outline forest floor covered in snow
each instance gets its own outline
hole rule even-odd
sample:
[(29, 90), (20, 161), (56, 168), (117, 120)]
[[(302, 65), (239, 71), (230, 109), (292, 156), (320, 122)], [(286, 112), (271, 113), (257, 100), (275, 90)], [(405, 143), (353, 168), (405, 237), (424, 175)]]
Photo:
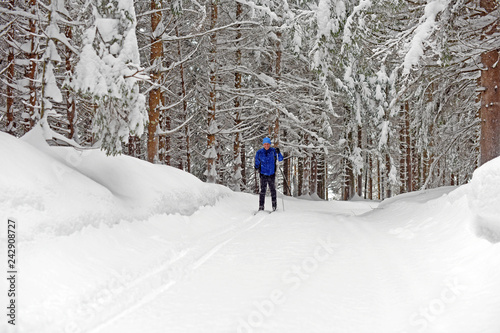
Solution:
[[(205, 184), (193, 176), (171, 167), (155, 165), (126, 156), (107, 157), (100, 151), (47, 146), (40, 130), (34, 130), (20, 140), (0, 132), (0, 154), (3, 158), (0, 173), (0, 210), (3, 227), (0, 233), (3, 272), (7, 272), (7, 219), (15, 219), (18, 262), (17, 301), (17, 332), (117, 332), (255, 332), (406, 333), (419, 332), (462, 333), (500, 333), (500, 159), (493, 160), (477, 170), (470, 184), (401, 195), (381, 202), (367, 201), (346, 202), (302, 200), (291, 198), (279, 199), (279, 212), (253, 214), (257, 206), (258, 196), (233, 192), (222, 186)], [(4, 316), (1, 326), (11, 329)]]

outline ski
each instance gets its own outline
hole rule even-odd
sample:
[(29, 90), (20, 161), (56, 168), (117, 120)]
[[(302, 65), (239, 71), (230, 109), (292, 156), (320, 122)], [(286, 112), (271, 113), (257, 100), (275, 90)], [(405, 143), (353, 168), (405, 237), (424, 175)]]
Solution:
[(259, 211), (255, 211), (253, 214), (253, 215), (257, 215), (259, 213), (265, 213), (270, 214), (274, 212), (275, 212), (277, 211), (263, 210), (257, 210)]

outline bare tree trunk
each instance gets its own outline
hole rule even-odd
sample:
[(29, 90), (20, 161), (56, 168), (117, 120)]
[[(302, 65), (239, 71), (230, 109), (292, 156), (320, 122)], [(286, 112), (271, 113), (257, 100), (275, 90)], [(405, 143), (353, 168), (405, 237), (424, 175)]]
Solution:
[(300, 198), (301, 195), (303, 195), (303, 190), (304, 162), (304, 157), (300, 156), (298, 158), (298, 163), (297, 182), (297, 194)]
[(369, 173), (370, 171), (368, 169), (368, 158), (369, 153), (365, 154), (364, 163), (365, 167), (363, 172), (364, 178), (364, 191), (363, 198), (366, 199), (367, 199), (368, 193), (368, 181)]
[[(187, 96), (184, 73), (184, 65), (182, 61), (179, 67), (181, 83), (181, 96), (183, 101), (182, 103), (183, 109), (184, 121), (187, 121), (188, 117), (187, 103), (186, 96)], [(189, 124), (186, 124), (184, 128), (185, 142), (186, 164), (185, 162), (184, 170), (190, 173), (191, 171), (191, 164), (190, 141), (190, 129)], [(182, 49), (180, 40), (177, 41), (178, 57), (179, 61), (183, 60), (182, 59)], [(175, 29), (176, 37), (179, 37), (179, 33), (178, 24), (176, 24)]]
[(163, 99), (161, 87), (162, 77), (161, 64), (163, 56), (163, 43), (160, 34), (157, 30), (158, 25), (162, 22), (162, 0), (151, 0), (151, 22), (152, 40), (150, 56), (151, 65), (155, 67), (154, 71), (151, 74), (151, 78), (155, 86), (149, 91), (149, 115), (147, 146), (147, 158), (149, 162), (154, 163), (157, 158), (159, 145), (159, 139), (157, 133), (159, 127), (160, 117), (160, 107), (161, 109)]
[[(158, 136), (158, 161), (162, 164), (168, 165), (172, 165), (171, 146), (171, 134), (163, 135)], [(171, 119), (166, 110), (161, 110), (159, 114), (159, 119), (160, 129), (167, 131), (171, 129)], [(162, 100), (164, 96), (162, 92)]]
[(422, 165), (420, 155), (418, 151), (415, 147), (415, 139), (411, 142), (413, 142), (412, 147), (412, 165), (414, 166), (413, 171), (413, 180), (412, 187), (414, 191), (420, 187), (420, 182), (422, 170)]
[(421, 184), (424, 184), (428, 176), (429, 171), (431, 163), (430, 162), (427, 149), (425, 147), (422, 154), (422, 173)]
[(353, 197), (354, 193), (355, 186), (354, 181), (354, 175), (352, 162), (348, 155), (349, 155), (351, 144), (352, 146), (352, 133), (350, 130), (347, 135), (347, 139), (346, 146), (344, 150), (343, 163), (343, 169), (342, 176), (343, 180), (342, 187), (342, 200), (348, 201)]
[(323, 185), (323, 191), (322, 191), (324, 194), (323, 198), (324, 200), (328, 200), (329, 199), (328, 182), (328, 164), (326, 158), (326, 154), (323, 154), (322, 163), (322, 169), (323, 175), (322, 179)]
[[(358, 172), (357, 179), (357, 195), (360, 197), (362, 197), (362, 178), (363, 180), (362, 174), (362, 170), (358, 171), (359, 170), (355, 171)], [(358, 124), (357, 129), (357, 146), (359, 150), (360, 154), (362, 154), (362, 129), (361, 125)]]
[[(303, 159), (303, 179), (302, 184), (303, 182), (302, 194), (305, 195), (309, 195), (311, 194), (310, 190), (311, 170), (311, 158), (309, 152), (310, 151), (305, 151)], [(308, 146), (309, 142), (309, 138), (307, 134), (305, 135), (304, 136), (304, 141), (303, 141), (305, 146)]]
[[(36, 77), (38, 58), (37, 24), (35, 18), (30, 18), (28, 23), (29, 29), (30, 48), (28, 53), (29, 63), (26, 73), (26, 77), (28, 81), (29, 96), (28, 111), (29, 118), (25, 118), (24, 121), (25, 132), (28, 132), (34, 125), (37, 112), (37, 102), (38, 104)], [(29, 0), (29, 6), (31, 9), (31, 14), (36, 18), (36, 12), (37, 0)]]
[(246, 162), (246, 146), (244, 140), (241, 144), (241, 155), (240, 153), (241, 159), (241, 168), (242, 182), (243, 186), (246, 186), (247, 184)]
[(317, 194), (318, 188), (318, 162), (316, 156), (317, 155), (313, 153), (311, 159), (311, 173), (310, 190), (310, 194), (312, 195)]
[[(13, 89), (15, 77), (15, 73), (14, 60), (15, 56), (14, 52), (14, 48), (11, 43), (13, 43), (15, 38), (14, 34), (15, 30), (13, 24), (13, 22), (9, 28), (7, 36), (9, 43), (8, 57), (7, 59), (8, 63), (7, 74), (7, 90), (6, 88), (7, 96), (6, 107), (7, 129), (7, 133), (13, 134), (15, 129), (14, 116), (14, 111), (13, 107), (14, 103), (14, 89)], [(10, 0), (9, 5), (9, 10), (14, 10), (15, 6), (15, 0)]]
[[(292, 185), (290, 182), (291, 179), (290, 174), (290, 160), (291, 160), (288, 152), (284, 152), (283, 154), (284, 158), (283, 167), (283, 171), (286, 179), (284, 180), (288, 182), (288, 186), (285, 186), (284, 190), (284, 194), (288, 196), (292, 196), (291, 189)], [(288, 131), (284, 130), (284, 136), (286, 142), (287, 136), (287, 132)]]
[[(368, 171), (367, 171), (369, 175), (368, 182), (368, 199), (373, 200), (373, 159), (372, 154), (369, 154), (368, 157)], [(370, 141), (370, 147), (371, 145), (371, 139)]]
[(348, 180), (348, 197), (345, 199), (348, 200), (352, 199), (355, 193), (355, 184), (354, 167), (351, 161), (349, 159), (348, 162), (347, 174)]
[[(500, 155), (500, 94), (498, 90), (500, 83), (500, 66), (498, 66), (500, 55), (499, 53), (500, 49), (496, 49), (485, 52), (481, 56), (481, 61), (484, 68), (481, 72), (481, 86), (485, 89), (481, 93), (481, 105), (480, 109), (481, 125), (480, 147), (481, 151), (480, 163), (483, 164), (492, 159)], [(486, 14), (492, 12), (498, 8), (498, 1), (494, 0), (480, 0), (480, 6), (485, 10)], [(484, 32), (484, 35), (490, 35), (496, 32), (498, 28), (496, 22), (491, 26), (487, 27)]]
[(317, 192), (319, 197), (322, 199), (326, 200), (326, 193), (325, 188), (326, 184), (325, 169), (325, 157), (324, 153), (320, 153), (317, 162), (317, 166), (318, 172), (317, 170), (318, 175), (317, 177), (318, 187)]
[(377, 161), (377, 198), (378, 200), (382, 200), (382, 195), (383, 191), (382, 184), (382, 178), (380, 162), (380, 158), (378, 156)]
[[(282, 34), (281, 31), (277, 31), (276, 34), (276, 62), (275, 66), (276, 74), (276, 79), (279, 85), (279, 82), (281, 75), (282, 48), (281, 41)], [(275, 122), (274, 127), (274, 131), (273, 136), (274, 134), (273, 142), (275, 147), (278, 147), (279, 145), (280, 138), (279, 133), (280, 129), (279, 122), (279, 114), (280, 116), (279, 108), (277, 108), (276, 111)]]
[[(233, 173), (233, 190), (238, 191), (242, 191), (241, 180), (242, 177), (241, 172), (241, 150), (240, 135), (241, 115), (240, 108), (241, 104), (240, 100), (240, 96), (237, 95), (234, 101), (235, 113), (235, 122), (236, 130), (233, 148), (233, 164), (234, 168)], [(239, 43), (239, 40), (242, 36), (241, 32), (238, 25), (236, 36), (236, 50), (235, 55), (237, 68), (241, 67), (242, 54)], [(235, 73), (235, 81), (234, 83), (236, 94), (239, 94), (242, 86), (242, 75), (237, 69)], [(242, 13), (242, 4), (238, 2), (236, 4), (236, 21), (239, 21)]]
[(141, 155), (141, 139), (138, 137), (134, 135), (130, 135), (129, 137), (128, 148), (128, 154), (129, 156), (138, 157)]
[(499, 90), (500, 82), (500, 67), (498, 64), (500, 57), (499, 50), (493, 50), (482, 54), (481, 59), (483, 66), (487, 69), (481, 70), (481, 86), (486, 88), (481, 94), (481, 106), (480, 110), (481, 120), (481, 136), (480, 140), (481, 156), (481, 165), (496, 157), (500, 156), (500, 94)]
[[(208, 110), (208, 117), (207, 148), (207, 169), (206, 174), (208, 183), (215, 183), (217, 178), (216, 163), (217, 156), (215, 135), (217, 130), (217, 126), (215, 121), (216, 103), (216, 91), (217, 79), (216, 74), (217, 60), (216, 62), (217, 52), (216, 46), (217, 40), (217, 35), (215, 32), (210, 35), (210, 47), (209, 54), (210, 52), (209, 65), (210, 68), (209, 79), (210, 88)], [(210, 30), (215, 28), (218, 16), (217, 0), (212, 0), (211, 5), (211, 19)]]
[[(399, 192), (401, 193), (405, 193), (405, 188), (407, 183), (406, 180), (406, 161), (405, 154), (406, 150), (405, 145), (406, 142), (405, 137), (405, 133), (404, 116), (401, 116), (402, 121), (399, 122), (400, 127), (399, 130), (399, 157), (400, 155), (399, 162), (399, 175), (400, 187)], [(401, 108), (401, 111), (403, 111), (403, 108)]]
[(411, 145), (410, 130), (410, 118), (409, 105), (408, 100), (405, 104), (404, 112), (405, 116), (404, 120), (405, 120), (404, 132), (405, 138), (406, 152), (405, 150), (406, 156), (405, 162), (406, 166), (406, 191), (409, 192), (413, 191), (413, 180), (412, 157)]
[[(74, 140), (76, 132), (75, 124), (76, 108), (75, 97), (72, 88), (68, 87), (67, 90), (66, 102), (68, 123), (68, 137)], [(72, 75), (74, 71), (72, 64), (72, 59), (73, 53), (70, 48), (66, 47), (66, 60), (65, 64), (66, 72), (69, 74), (68, 77), (70, 83), (72, 80)], [(65, 35), (70, 41), (73, 37), (71, 25), (65, 28)]]
[(342, 164), (343, 166), (342, 177), (342, 187), (341, 185), (342, 191), (341, 196), (342, 200), (346, 201), (350, 199), (350, 195), (349, 190), (350, 186), (349, 171), (348, 172), (349, 166), (349, 162), (347, 158), (343, 156), (343, 160)]
[(391, 167), (390, 157), (388, 151), (385, 156), (386, 158), (386, 194), (385, 198), (389, 198), (392, 196), (390, 175)]
[(310, 189), (311, 169), (311, 160), (310, 156), (307, 155), (309, 154), (305, 154), (303, 165), (303, 188), (302, 193), (305, 195), (309, 195), (311, 194)]

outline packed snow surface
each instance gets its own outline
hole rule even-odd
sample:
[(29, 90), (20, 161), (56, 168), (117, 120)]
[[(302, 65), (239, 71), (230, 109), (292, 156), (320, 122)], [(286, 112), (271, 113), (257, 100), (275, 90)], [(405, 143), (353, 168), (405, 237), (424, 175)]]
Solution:
[(400, 195), (380, 203), (366, 200), (343, 202), (279, 198), (279, 212), (254, 214), (258, 199), (255, 195), (232, 192), (222, 186), (205, 184), (189, 174), (170, 167), (155, 165), (126, 156), (109, 157), (97, 150), (78, 150), (68, 147), (48, 147), (38, 129), (19, 140), (0, 132), (0, 153), (3, 158), (0, 174), (1, 249), (5, 254), (7, 217), (16, 219), (19, 270), (17, 332), (104, 332), (262, 332), (399, 333), (424, 332), (457, 333), (500, 333), (500, 158), (478, 168), (470, 184)]

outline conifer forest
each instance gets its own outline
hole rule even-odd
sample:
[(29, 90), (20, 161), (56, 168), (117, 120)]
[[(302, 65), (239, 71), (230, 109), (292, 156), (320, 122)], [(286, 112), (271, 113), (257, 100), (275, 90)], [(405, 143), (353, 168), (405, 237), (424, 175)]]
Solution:
[(500, 4), (495, 0), (152, 0), (2, 0), (0, 4), (0, 130), (20, 138), (36, 126), (42, 127), (48, 144), (55, 146), (74, 146), (76, 150), (101, 149), (111, 155), (122, 154), (184, 170), (207, 182), (222, 184), (236, 191), (255, 192), (259, 189), (253, 157), (267, 135), (281, 151), (285, 160), (279, 165), (279, 190), (286, 195), (326, 199), (350, 200), (355, 197), (380, 200), (411, 191), (468, 183), (475, 168), (500, 155), (500, 25)]

